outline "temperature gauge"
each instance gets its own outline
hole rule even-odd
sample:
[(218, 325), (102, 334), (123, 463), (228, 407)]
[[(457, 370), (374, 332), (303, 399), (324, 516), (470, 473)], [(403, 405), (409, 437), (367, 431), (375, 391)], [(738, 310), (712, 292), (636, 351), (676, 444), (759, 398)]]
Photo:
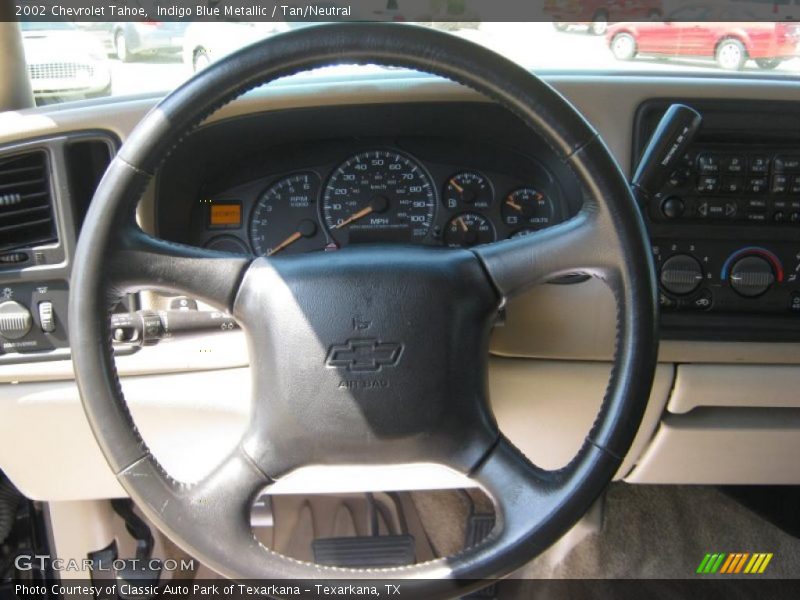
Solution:
[(491, 205), (493, 198), (493, 193), (491, 185), (487, 179), (478, 172), (466, 171), (455, 175), (447, 181), (443, 195), (443, 202), (447, 208), (453, 210), (474, 208), (479, 209), (486, 209)]
[(504, 199), (501, 210), (502, 218), (505, 224), (510, 227), (523, 227), (531, 229), (541, 229), (552, 224), (554, 215), (553, 204), (544, 194), (532, 188), (522, 188), (512, 192)]
[(495, 237), (494, 228), (488, 219), (476, 213), (464, 213), (455, 217), (449, 221), (445, 228), (444, 235), (444, 240), (447, 245), (451, 247), (469, 247), (494, 241)]

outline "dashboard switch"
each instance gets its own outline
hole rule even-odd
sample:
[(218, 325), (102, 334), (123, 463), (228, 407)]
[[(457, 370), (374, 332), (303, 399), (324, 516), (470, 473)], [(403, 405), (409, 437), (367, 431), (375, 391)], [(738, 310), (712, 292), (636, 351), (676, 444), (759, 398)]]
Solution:
[(13, 300), (9, 300), (0, 304), (0, 336), (8, 340), (16, 340), (22, 338), (30, 331), (32, 318), (29, 310), (23, 305)]
[(55, 331), (55, 319), (52, 302), (48, 301), (43, 301), (38, 304), (39, 321), (42, 331), (47, 333), (51, 333)]
[(703, 277), (703, 273), (701, 265), (694, 257), (684, 254), (680, 254), (671, 257), (664, 263), (661, 270), (660, 281), (665, 290), (673, 294), (680, 295), (688, 294), (696, 290), (702, 281)]
[(756, 297), (766, 292), (775, 280), (775, 274), (772, 267), (768, 261), (759, 256), (748, 255), (735, 262), (731, 270), (730, 279), (731, 285), (736, 292), (742, 296), (747, 297)]

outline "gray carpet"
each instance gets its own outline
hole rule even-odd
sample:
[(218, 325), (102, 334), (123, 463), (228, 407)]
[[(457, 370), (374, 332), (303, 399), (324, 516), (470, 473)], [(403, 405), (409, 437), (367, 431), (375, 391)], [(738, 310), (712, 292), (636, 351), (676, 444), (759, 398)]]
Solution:
[(609, 488), (605, 502), (602, 531), (591, 533), (555, 564), (544, 555), (513, 575), (519, 578), (647, 578), (659, 579), (695, 578), (697, 568), (706, 553), (721, 552), (769, 552), (775, 554), (764, 574), (757, 577), (786, 578), (800, 578), (800, 539), (790, 536), (714, 488), (702, 486), (647, 486), (616, 483)]

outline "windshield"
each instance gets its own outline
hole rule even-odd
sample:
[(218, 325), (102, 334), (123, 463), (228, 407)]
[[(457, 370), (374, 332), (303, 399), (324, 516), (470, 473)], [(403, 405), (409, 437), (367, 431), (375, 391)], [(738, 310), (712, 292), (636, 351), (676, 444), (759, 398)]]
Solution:
[[(428, 22), (423, 24), (481, 44), (536, 72), (646, 73), (750, 77), (797, 77), (800, 72), (800, 24), (789, 22), (730, 21), (733, 13), (690, 5), (678, 7), (667, 15), (661, 15), (660, 5), (646, 0), (625, 4), (634, 8), (612, 20), (605, 10), (586, 13), (587, 2), (577, 5), (568, 1), (552, 0), (544, 6), (559, 20), (548, 22)], [(197, 72), (246, 45), (311, 23), (217, 21), (213, 22), (147, 22), (22, 23), (23, 37), (31, 82), (37, 104), (64, 102), (78, 99), (148, 93), (166, 93)], [(378, 68), (337, 67), (302, 75), (315, 78), (374, 76)], [(791, 18), (779, 11), (798, 8), (793, 0), (769, 4), (776, 18)]]

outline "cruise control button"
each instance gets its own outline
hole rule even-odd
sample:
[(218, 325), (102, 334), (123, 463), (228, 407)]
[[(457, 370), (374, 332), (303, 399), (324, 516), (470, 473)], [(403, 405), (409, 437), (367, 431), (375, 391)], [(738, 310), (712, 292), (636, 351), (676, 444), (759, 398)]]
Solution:
[(767, 173), (769, 166), (769, 158), (765, 156), (761, 155), (752, 156), (750, 160), (750, 173)]

